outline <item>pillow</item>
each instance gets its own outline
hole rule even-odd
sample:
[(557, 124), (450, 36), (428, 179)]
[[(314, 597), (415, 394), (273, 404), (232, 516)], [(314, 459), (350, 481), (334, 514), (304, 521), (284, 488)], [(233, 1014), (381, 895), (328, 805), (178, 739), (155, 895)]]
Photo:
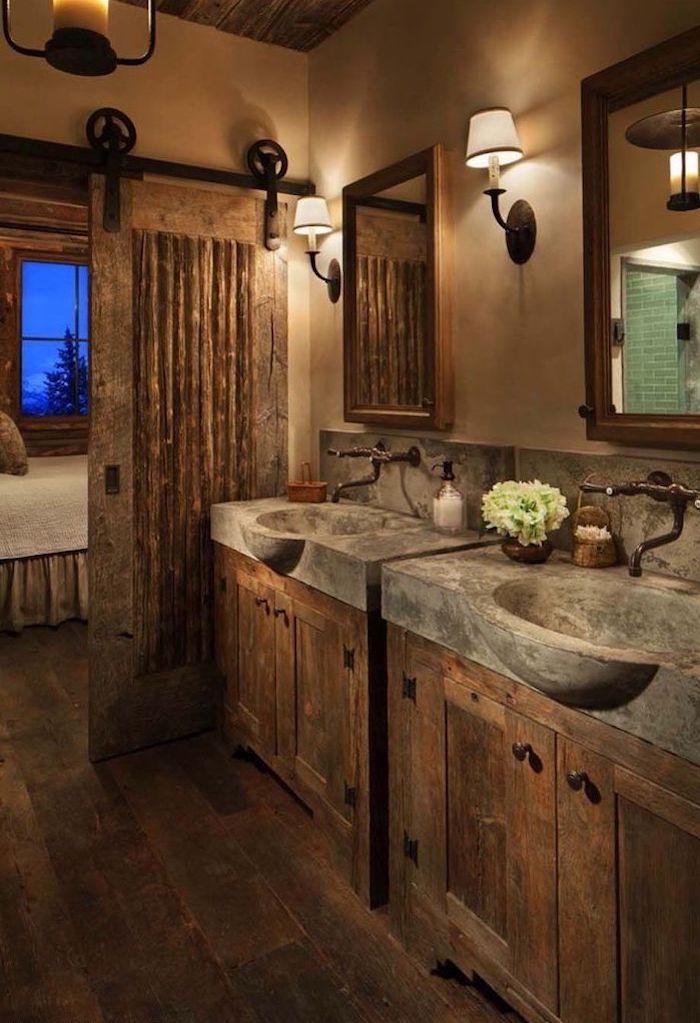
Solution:
[(0, 412), (0, 473), (19, 475), (25, 475), (28, 470), (27, 452), (23, 439), (16, 424), (7, 414)]

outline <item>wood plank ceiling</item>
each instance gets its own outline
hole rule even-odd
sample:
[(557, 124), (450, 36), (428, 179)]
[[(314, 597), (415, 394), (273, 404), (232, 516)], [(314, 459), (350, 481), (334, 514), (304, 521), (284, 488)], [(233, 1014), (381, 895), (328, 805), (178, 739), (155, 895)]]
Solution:
[[(158, 10), (193, 22), (211, 26), (226, 32), (302, 51), (309, 51), (325, 40), (371, 2), (371, 0), (158, 0)], [(146, 0), (125, 0), (124, 1), (144, 8)]]

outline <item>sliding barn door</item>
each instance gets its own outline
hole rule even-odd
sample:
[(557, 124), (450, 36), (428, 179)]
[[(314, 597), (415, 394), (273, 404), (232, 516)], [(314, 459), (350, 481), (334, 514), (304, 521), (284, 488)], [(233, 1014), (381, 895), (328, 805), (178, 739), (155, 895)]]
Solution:
[(95, 178), (91, 186), (92, 315), (91, 428), (89, 455), (90, 685), (90, 756), (99, 759), (206, 729), (213, 724), (216, 675), (213, 660), (213, 576), (209, 521), (211, 503), (277, 495), (285, 486), (287, 449), (286, 265), (279, 253), (270, 253), (263, 247), (263, 200), (147, 182), (121, 182), (121, 232), (107, 234), (102, 228), (103, 179)]

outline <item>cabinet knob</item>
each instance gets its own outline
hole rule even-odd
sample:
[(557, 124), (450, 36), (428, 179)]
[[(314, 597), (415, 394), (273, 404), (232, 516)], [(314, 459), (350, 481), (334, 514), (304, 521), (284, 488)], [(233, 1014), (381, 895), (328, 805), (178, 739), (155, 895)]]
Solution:
[(289, 620), (286, 609), (280, 608), (276, 608), (273, 613), (275, 618), (283, 617), (284, 623), (287, 626), (289, 626)]
[(588, 784), (589, 780), (588, 775), (584, 772), (573, 770), (567, 771), (566, 779), (570, 788), (575, 791), (581, 791)]
[(269, 602), (267, 598), (258, 596), (255, 599), (256, 606), (265, 608), (266, 614), (270, 615), (270, 607)]
[(512, 746), (512, 752), (517, 761), (524, 762), (533, 752), (531, 744), (527, 743), (515, 742)]

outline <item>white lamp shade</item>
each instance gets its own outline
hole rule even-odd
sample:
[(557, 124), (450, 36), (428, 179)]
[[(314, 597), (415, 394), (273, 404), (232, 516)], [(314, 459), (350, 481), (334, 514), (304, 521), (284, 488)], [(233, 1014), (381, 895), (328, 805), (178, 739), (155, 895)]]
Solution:
[(330, 233), (332, 229), (328, 207), (326, 200), (320, 196), (306, 196), (300, 198), (297, 203), (293, 229), (296, 234), (311, 236)]
[(511, 112), (506, 108), (492, 108), (478, 112), (470, 117), (466, 159), (467, 166), (479, 168), (489, 167), (489, 156), (497, 155), (502, 166), (519, 160), (524, 156), (518, 133)]

